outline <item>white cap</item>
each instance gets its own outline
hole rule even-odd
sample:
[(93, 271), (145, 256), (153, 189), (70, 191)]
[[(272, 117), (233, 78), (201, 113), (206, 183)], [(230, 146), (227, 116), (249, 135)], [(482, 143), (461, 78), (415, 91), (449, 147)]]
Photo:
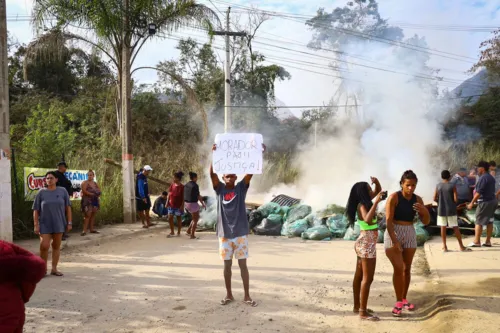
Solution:
[(145, 165), (143, 169), (146, 171), (153, 171), (152, 167), (149, 165)]

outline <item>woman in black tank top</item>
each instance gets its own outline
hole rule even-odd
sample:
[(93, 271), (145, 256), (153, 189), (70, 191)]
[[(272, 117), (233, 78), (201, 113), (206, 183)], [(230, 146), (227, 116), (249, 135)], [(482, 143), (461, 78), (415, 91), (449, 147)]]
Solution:
[(394, 288), (396, 296), (396, 304), (392, 311), (393, 316), (400, 317), (403, 309), (410, 311), (414, 310), (415, 306), (407, 301), (407, 295), (411, 279), (411, 267), (413, 259), (417, 246), (415, 230), (413, 225), (417, 212), (421, 221), (426, 225), (430, 222), (430, 216), (428, 210), (424, 205), (421, 197), (414, 194), (418, 180), (416, 175), (412, 170), (407, 170), (403, 175), (400, 182), (401, 190), (391, 195), (388, 200), (386, 207), (386, 216), (387, 228), (384, 237), (384, 242), (386, 253), (394, 268), (393, 278)]

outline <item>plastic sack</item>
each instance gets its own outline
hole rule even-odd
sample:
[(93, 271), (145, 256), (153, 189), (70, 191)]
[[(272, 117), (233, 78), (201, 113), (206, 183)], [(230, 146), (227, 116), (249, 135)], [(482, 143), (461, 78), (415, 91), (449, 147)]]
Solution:
[(252, 230), (261, 223), (264, 218), (261, 211), (257, 210), (252, 210), (254, 211), (250, 212), (248, 219), (249, 223), (249, 227), (251, 231)]
[(181, 219), (183, 227), (184, 226), (189, 226), (192, 220), (192, 215), (188, 212), (187, 211), (182, 215)]
[(494, 214), (494, 218), (497, 220), (500, 220), (500, 208), (498, 209), (496, 209)]
[(279, 204), (271, 202), (269, 202), (265, 204), (256, 209), (259, 211), (260, 211), (263, 217), (267, 217), (272, 214), (280, 214), (281, 208), (281, 207)]
[(378, 233), (378, 238), (377, 243), (384, 243), (384, 240), (385, 230), (380, 230), (379, 228)]
[(465, 213), (466, 218), (471, 222), (474, 223), (476, 222), (476, 209), (471, 209), (473, 210), (466, 210)]
[(337, 214), (327, 219), (326, 223), (331, 233), (333, 238), (343, 238), (345, 235), (347, 228), (347, 220), (344, 215)]
[(286, 206), (281, 206), (280, 211), (280, 215), (285, 216), (287, 215), (290, 209), (290, 207)]
[(305, 205), (298, 205), (290, 208), (285, 218), (286, 222), (290, 222), (289, 223), (297, 221), (297, 220), (306, 218), (309, 214), (311, 214), (312, 210), (311, 206)]
[(344, 240), (348, 240), (353, 241), (357, 240), (360, 234), (360, 227), (358, 222), (354, 222), (354, 227), (348, 227), (346, 231), (344, 236)]
[(211, 206), (213, 207), (209, 207), (209, 209), (200, 211), (200, 219), (197, 225), (197, 230), (201, 231), (206, 230), (215, 230), (217, 221), (217, 211), (216, 206)]
[(291, 223), (285, 223), (282, 228), (281, 233), (282, 236), (295, 237), (301, 237), (302, 233), (306, 231), (309, 227), (309, 222), (305, 219), (301, 219)]
[(500, 238), (500, 222), (499, 220), (495, 220), (493, 224), (493, 232), (492, 236), (496, 238)]
[(264, 218), (260, 224), (256, 227), (254, 229), (254, 233), (257, 235), (278, 236), (281, 235), (282, 223), (282, 219), (281, 215), (276, 214), (272, 214), (265, 218)]
[(331, 237), (331, 233), (327, 226), (325, 225), (321, 225), (319, 226), (313, 227), (308, 229), (304, 232), (301, 234), (302, 239), (309, 240), (316, 240), (320, 241)]
[(427, 230), (424, 227), (426, 226), (420, 221), (418, 221), (418, 222), (414, 224), (414, 226), (416, 234), (417, 242), (417, 246), (423, 246), (426, 241), (430, 239), (430, 236)]

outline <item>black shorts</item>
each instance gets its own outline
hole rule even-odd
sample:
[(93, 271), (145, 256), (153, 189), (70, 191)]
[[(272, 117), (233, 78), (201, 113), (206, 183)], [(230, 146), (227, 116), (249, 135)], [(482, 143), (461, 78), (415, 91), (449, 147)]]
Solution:
[(143, 201), (145, 200), (140, 199), (136, 199), (136, 210), (139, 211), (143, 211), (150, 210), (151, 206), (151, 201), (149, 197), (147, 199), (147, 203)]

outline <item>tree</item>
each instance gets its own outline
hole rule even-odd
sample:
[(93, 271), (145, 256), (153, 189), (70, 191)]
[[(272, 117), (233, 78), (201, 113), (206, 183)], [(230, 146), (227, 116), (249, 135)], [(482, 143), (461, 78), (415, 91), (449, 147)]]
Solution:
[[(58, 21), (56, 28), (61, 31), (60, 38), (55, 39), (54, 47), (58, 49), (68, 40), (77, 40), (86, 42), (101, 50), (110, 60), (114, 64), (118, 74), (118, 88), (121, 107), (117, 113), (117, 120), (122, 139), (122, 146), (124, 217), (125, 222), (131, 223), (135, 218), (133, 200), (133, 178), (132, 131), (130, 101), (131, 91), (131, 67), (144, 44), (155, 35), (160, 37), (187, 24), (192, 24), (212, 31), (212, 22), (219, 22), (216, 14), (206, 6), (198, 4), (193, 0), (132, 0), (114, 1), (92, 0), (72, 0), (68, 1), (52, 0), (35, 0), (33, 11), (33, 23), (38, 30), (43, 29), (47, 21), (55, 17)], [(78, 28), (89, 29), (95, 33), (95, 40), (64, 31), (69, 24)], [(188, 97), (189, 101), (193, 99), (193, 95)], [(35, 52), (41, 48), (34, 47)], [(123, 119), (122, 124), (118, 120)]]
[(482, 48), (480, 58), (478, 62), (471, 68), (470, 72), (476, 72), (478, 69), (483, 67), (487, 69), (489, 77), (494, 80), (500, 78), (500, 29), (493, 32), (493, 37), (485, 41), (480, 44), (480, 48)]
[[(28, 58), (37, 57), (45, 51), (38, 45), (47, 43), (42, 39), (48, 37), (52, 45), (51, 52), (61, 55), (67, 41), (80, 41), (100, 50), (103, 54), (109, 58), (117, 73), (117, 84), (118, 96), (122, 96), (121, 92), (123, 72), (122, 49), (126, 46), (130, 63), (127, 69), (132, 67), (140, 51), (146, 42), (151, 39), (164, 37), (170, 32), (187, 25), (205, 28), (212, 32), (213, 23), (220, 24), (216, 14), (206, 6), (198, 4), (193, 0), (140, 0), (130, 1), (129, 8), (125, 10), (122, 1), (73, 0), (69, 1), (49, 0), (36, 0), (33, 12), (33, 22), (38, 31), (46, 28), (46, 24), (55, 17), (59, 21), (53, 29), (53, 33), (43, 35), (28, 47)], [(96, 34), (92, 38), (68, 32), (71, 27), (91, 30)], [(121, 109), (117, 108), (117, 115), (118, 128), (121, 132)], [(125, 28), (123, 22), (123, 17), (127, 17), (127, 23)], [(150, 31), (150, 24), (154, 24), (155, 29)], [(124, 94), (130, 99), (130, 91)]]

